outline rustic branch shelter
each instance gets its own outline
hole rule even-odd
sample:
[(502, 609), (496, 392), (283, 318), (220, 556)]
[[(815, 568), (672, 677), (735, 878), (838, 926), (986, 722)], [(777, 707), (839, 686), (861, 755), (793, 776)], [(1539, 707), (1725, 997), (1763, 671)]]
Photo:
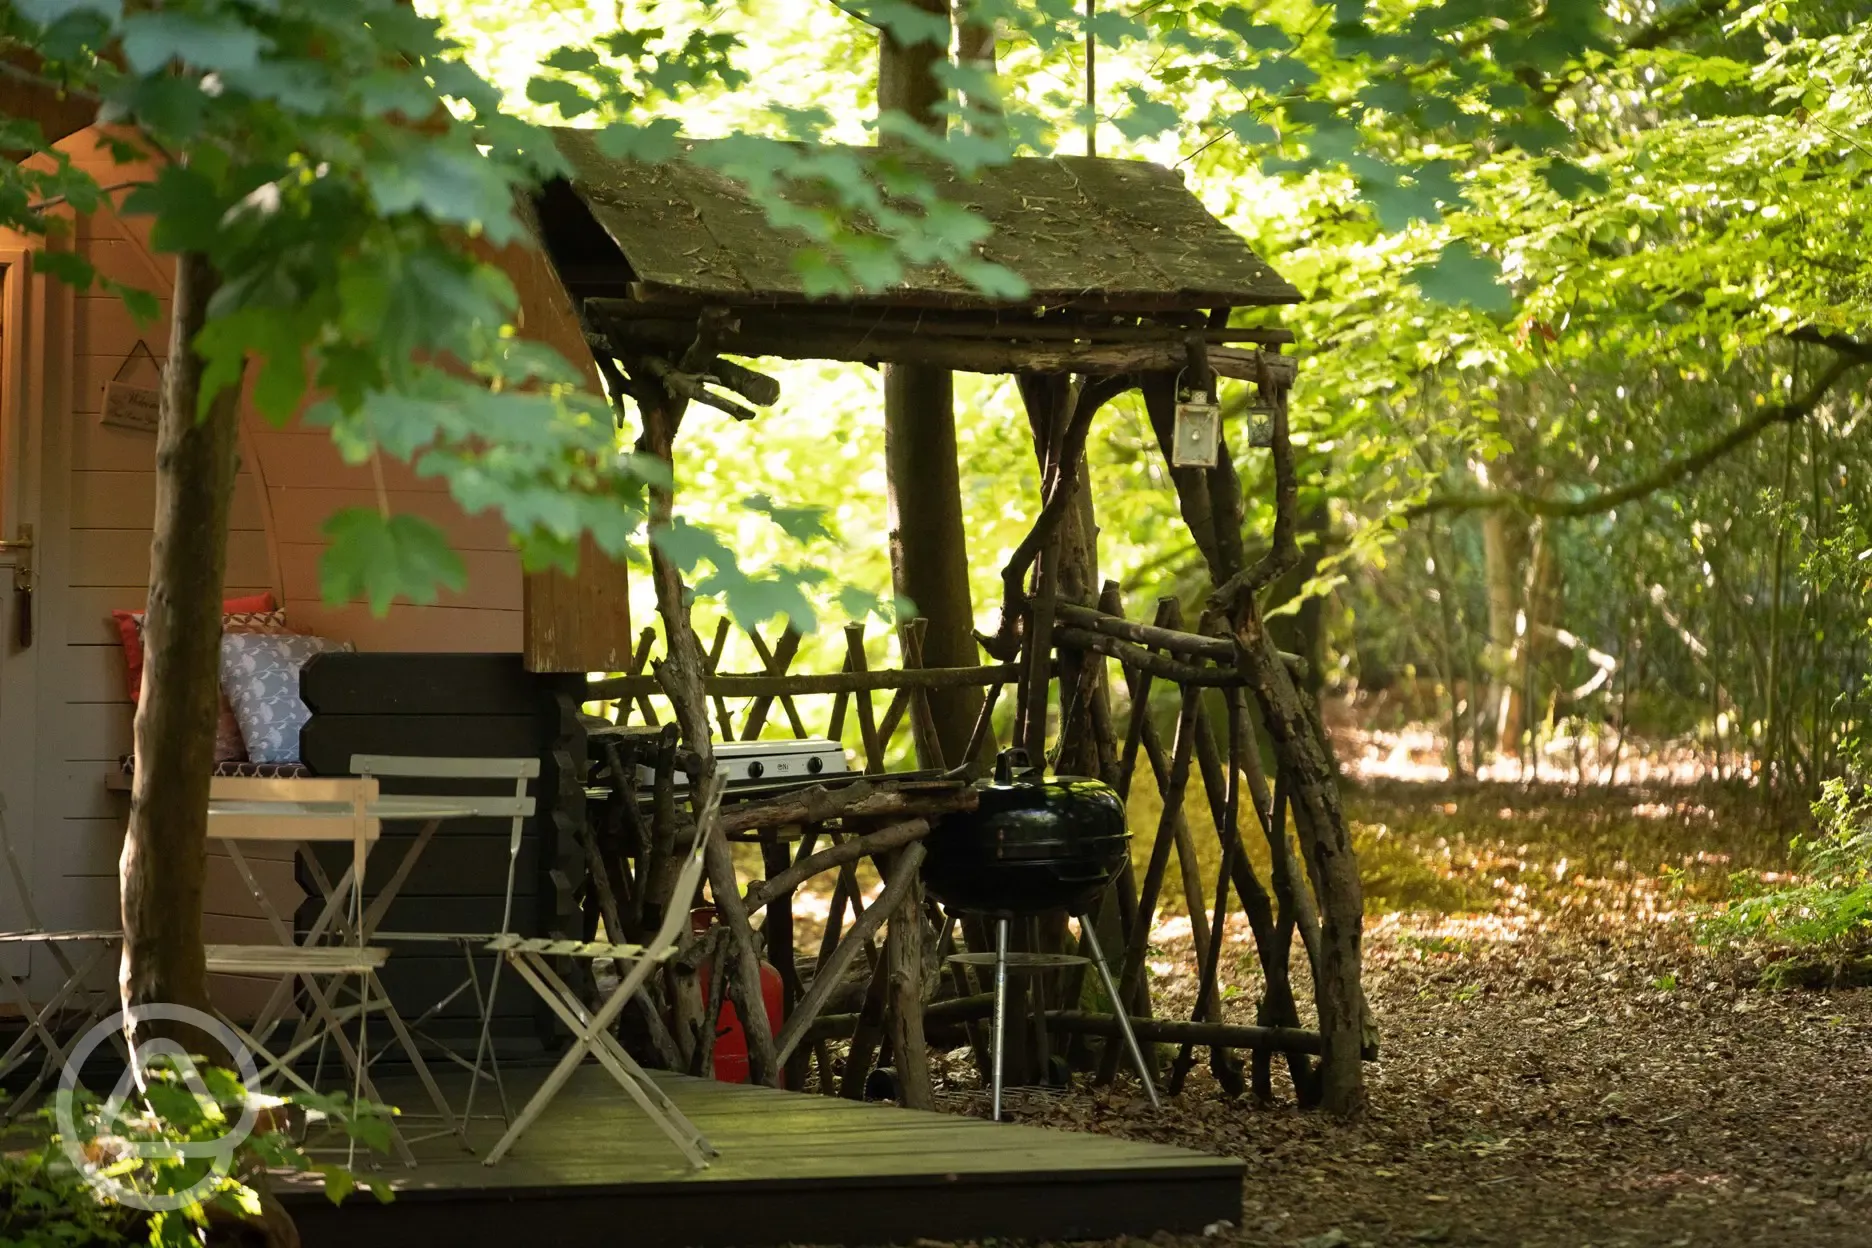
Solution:
[[(1358, 883), (1317, 720), (1263, 626), (1254, 594), (1293, 562), (1293, 471), (1284, 404), (1295, 377), (1284, 330), (1230, 326), (1231, 311), (1294, 302), (1298, 293), (1205, 211), (1172, 172), (1133, 161), (1022, 159), (943, 189), (993, 224), (982, 255), (1023, 275), (1032, 293), (1016, 303), (984, 300), (945, 270), (920, 270), (884, 296), (809, 300), (789, 260), (796, 247), (725, 179), (689, 157), (649, 167), (606, 161), (583, 132), (559, 132), (576, 174), (533, 200), (542, 249), (489, 252), (519, 291), (521, 332), (554, 346), (611, 396), (642, 450), (669, 460), (678, 433), (706, 438), (697, 404), (746, 420), (781, 397), (760, 358), (806, 358), (1014, 374), (1026, 404), (1043, 483), (1032, 528), (1002, 572), (1003, 610), (977, 661), (925, 666), (925, 621), (896, 628), (897, 667), (872, 668), (861, 627), (846, 629), (844, 671), (792, 672), (800, 636), (750, 634), (763, 671), (719, 672), (731, 624), (698, 638), (677, 569), (651, 550), (663, 639), (630, 627), (624, 568), (588, 549), (576, 577), (524, 574), (497, 517), (464, 514), (434, 481), (391, 462), (380, 477), (340, 459), (324, 431), (243, 414), (224, 592), (336, 646), (304, 668), (309, 715), (292, 762), (261, 764), (286, 781), (346, 776), (357, 754), (540, 759), (536, 811), (517, 840), (489, 821), (459, 820), (415, 863), (432, 830), (386, 820), (377, 854), (404, 855), (392, 880), (370, 886), (386, 930), (491, 931), (507, 895), (523, 937), (638, 941), (670, 907), (696, 904), (671, 886), (701, 822), (718, 927), (696, 933), (623, 1023), (645, 1065), (706, 1075), (724, 1003), (759, 1017), (763, 953), (783, 981), (778, 1035), (747, 1028), (751, 1078), (863, 1097), (884, 1070), (906, 1106), (929, 1105), (928, 1040), (985, 1048), (989, 995), (968, 964), (987, 934), (926, 904), (918, 870), (932, 826), (968, 807), (1004, 701), (1016, 712), (1002, 743), (1128, 792), (1142, 756), (1167, 800), (1142, 877), (1123, 871), (1096, 920), (1139, 1037), (1178, 1048), (1173, 1087), (1204, 1049), (1222, 1083), (1272, 1097), (1278, 1063), (1303, 1102), (1353, 1108), (1369, 1032), (1358, 988)], [(1194, 1229), (1239, 1214), (1241, 1164), (1142, 1144), (964, 1124), (690, 1080), (676, 1073), (671, 1094), (722, 1124), (723, 1160), (700, 1176), (676, 1169), (630, 1105), (581, 1082), (501, 1167), (426, 1157), (399, 1202), (330, 1208), (316, 1191), (285, 1193), (306, 1219), (335, 1218), (351, 1242), (402, 1242), (446, 1223), (459, 1242), (510, 1241), (537, 1196), (598, 1226), (663, 1227), (651, 1242), (703, 1242), (691, 1229), (724, 1194), (760, 1201), (775, 1243), (1023, 1235), (1041, 1240)], [(148, 580), (155, 444), (140, 412), (160, 381), (167, 326), (137, 326), (113, 295), (74, 291), (34, 267), (43, 239), (0, 240), (0, 515), (15, 590), (0, 665), (0, 785), (21, 852), (8, 873), (40, 902), (30, 923), (0, 887), (0, 927), (115, 929), (136, 680), (124, 666)], [(1266, 436), (1234, 427), (1212, 443), (1213, 466), (1172, 466), (1181, 509), (1218, 590), (1192, 628), (1166, 603), (1143, 624), (1100, 582), (1083, 451), (1103, 403), (1139, 388), (1165, 453), (1220, 378), (1250, 394)], [(341, 507), (382, 501), (440, 524), (469, 566), (467, 590), (381, 618), (318, 594), (322, 522)], [(1028, 976), (1017, 996), (1013, 1082), (1042, 1079), (1060, 1057), (1113, 1075), (1120, 1062), (1112, 1009), (1069, 970)], [(213, 848), (203, 905), (209, 941), (271, 941), (262, 892), (302, 937), (325, 862), (275, 845), (241, 867)], [(806, 787), (731, 790), (720, 820), (699, 819), (690, 796), (711, 791), (716, 742), (792, 735), (854, 743), (862, 771)], [(382, 982), (435, 1062), (483, 1023), (460, 985), (460, 953), (418, 944), (398, 951)], [(1203, 994), (1191, 1019), (1154, 1016), (1144, 953), (1174, 852), (1186, 896), (1215, 902), (1193, 917)], [(169, 304), (174, 265), (150, 245), (147, 222), (105, 203), (56, 243)], [(1223, 923), (1237, 905), (1247, 912), (1265, 982), (1253, 1026), (1222, 1021)], [(487, 1005), (495, 1046), (518, 1063), (563, 1045), (564, 1028), (509, 982)], [(70, 984), (110, 1000), (109, 956), (83, 976), (24, 941), (0, 946), (0, 968), (40, 1007)], [(1273, 457), (1280, 517), (1270, 544), (1249, 541), (1232, 456), (1253, 444)], [(54, 128), (67, 155), (113, 185), (154, 175), (119, 163), (81, 109)], [(1181, 797), (1194, 768), (1221, 841), (1221, 876), (1205, 880)], [(836, 871), (831, 915), (817, 948), (799, 948), (795, 900), (808, 881)], [(269, 998), (270, 980), (217, 977), (215, 1001), (235, 1016)], [(1242, 786), (1273, 865), (1263, 880), (1241, 845)], [(1072, 942), (1062, 918), (1019, 933), (1037, 957)], [(731, 842), (757, 845), (766, 879), (740, 885)], [(1175, 727), (1150, 714), (1157, 685), (1176, 689)], [(909, 737), (915, 772), (886, 770), (897, 736)], [(858, 870), (869, 863), (886, 883), (868, 905)], [(1257, 731), (1274, 746), (1275, 774), (1264, 777)], [(655, 494), (652, 522), (668, 523), (676, 500)], [(1289, 971), (1295, 933), (1307, 966)]]
[[(1355, 1111), (1361, 1095), (1360, 1063), (1375, 1048), (1358, 978), (1361, 895), (1319, 716), (1266, 631), (1255, 594), (1295, 564), (1295, 477), (1286, 406), (1295, 371), (1283, 329), (1231, 327), (1231, 312), (1295, 302), (1300, 294), (1190, 195), (1174, 172), (1138, 161), (1066, 157), (1018, 159), (966, 181), (934, 171), (945, 195), (981, 214), (992, 228), (980, 255), (1019, 274), (1031, 292), (1018, 302), (985, 298), (945, 268), (916, 269), (890, 291), (836, 300), (810, 298), (791, 262), (802, 240), (773, 225), (700, 143), (656, 166), (607, 160), (584, 131), (557, 134), (575, 173), (539, 198), (540, 230), (626, 423), (639, 424), (638, 450), (669, 460), (688, 408), (699, 403), (744, 420), (778, 399), (778, 385), (743, 361), (775, 356), (1013, 374), (1025, 405), (1043, 483), (1032, 527), (1003, 570), (1000, 626), (979, 640), (992, 665), (920, 669), (921, 621), (902, 630), (903, 673), (870, 680), (857, 646), (841, 677), (783, 675), (798, 640), (756, 644), (769, 672), (744, 678), (717, 674), (693, 630), (678, 569), (651, 551), (667, 653), (656, 674), (594, 682), (586, 694), (619, 701), (621, 723), (653, 688), (669, 695), (697, 792), (712, 771), (710, 695), (730, 741), (726, 696), (753, 695), (741, 736), (758, 737), (778, 699), (795, 734), (807, 735), (793, 699), (837, 690), (828, 736), (842, 737), (853, 697), (869, 772), (883, 769), (869, 691), (896, 687), (886, 719), (907, 718), (924, 778), (903, 784), (883, 775), (814, 806), (791, 795), (729, 807), (732, 827), (760, 837), (771, 881), (740, 894), (724, 841), (710, 881), (739, 968), (727, 987), (743, 1018), (756, 1000), (758, 946), (748, 915), (764, 906), (765, 947), (787, 983), (789, 1013), (775, 1053), (750, 1053), (757, 1078), (797, 1055), (807, 1034), (830, 1034), (828, 982), (888, 917), (886, 955), (873, 961), (842, 1079), (848, 1094), (862, 1085), (881, 1033), (891, 1040), (903, 1100), (928, 1103), (923, 1037), (930, 1008), (959, 1018), (982, 1004), (964, 992), (927, 1009), (918, 973), (926, 940), (954, 952), (955, 924), (928, 922), (915, 878), (919, 840), (945, 804), (970, 801), (957, 779), (984, 755), (999, 694), (1013, 688), (1012, 743), (1064, 774), (1100, 777), (1125, 794), (1143, 753), (1163, 794), (1163, 814), (1142, 880), (1122, 871), (1108, 908), (1123, 956), (1120, 993), (1141, 1021), (1150, 1014), (1143, 959), (1173, 847), (1191, 898), (1215, 897), (1212, 914), (1196, 916), (1201, 998), (1187, 1023), (1139, 1022), (1155, 1036), (1183, 1042), (1171, 1079), (1179, 1086), (1200, 1043), (1225, 1087), (1245, 1086), (1231, 1050), (1251, 1052), (1255, 1092), (1270, 1097), (1272, 1061), (1283, 1056), (1300, 1100)], [(1149, 626), (1124, 617), (1114, 584), (1098, 585), (1094, 514), (1082, 454), (1101, 406), (1139, 389), (1216, 592), (1193, 630), (1167, 601)], [(1229, 437), (1201, 431), (1221, 378), (1250, 385), (1276, 484), (1275, 532), (1253, 563)], [(804, 877), (869, 855), (889, 886), (840, 943), (835, 936), (856, 889), (843, 877), (814, 976), (800, 976), (784, 904)], [(1236, 903), (1247, 912), (1264, 980), (1257, 1028), (1227, 1028), (1219, 1018), (1223, 926)], [(612, 893), (640, 897), (658, 881), (642, 869), (669, 830), (641, 829), (642, 856), (593, 843), (591, 865)], [(1200, 769), (1221, 845), (1221, 879), (1205, 883), (1181, 805), (1193, 763)], [(973, 734), (960, 750), (934, 732), (930, 698), (965, 691), (978, 707)], [(1031, 1008), (1035, 1055), (1047, 1056), (1047, 1033), (1089, 1029), (1076, 1010), (1048, 1010), (1038, 987)], [(1310, 966), (1319, 1030), (1304, 1028), (1287, 952), (1297, 931)], [(1273, 863), (1264, 882), (1239, 843), (1242, 782)], [(1156, 681), (1176, 687), (1180, 709), (1167, 742), (1149, 714)], [(1130, 715), (1118, 722), (1107, 689), (1114, 660), (1128, 685)], [(607, 748), (671, 750), (669, 739), (617, 732)], [(1273, 784), (1264, 773), (1257, 731), (1265, 732), (1276, 764)], [(653, 524), (667, 522), (674, 502), (665, 490), (653, 502)], [(613, 753), (609, 775), (630, 775), (634, 758)], [(1109, 1079), (1119, 1057), (1107, 1044), (1100, 1072)], [(850, 148), (852, 160), (908, 159)]]

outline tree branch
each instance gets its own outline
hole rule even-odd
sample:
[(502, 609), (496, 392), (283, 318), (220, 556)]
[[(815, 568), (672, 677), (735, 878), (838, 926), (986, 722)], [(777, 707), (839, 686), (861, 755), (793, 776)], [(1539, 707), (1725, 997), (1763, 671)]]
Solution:
[(1841, 354), (1862, 362), (1872, 362), (1872, 344), (1843, 334), (1825, 332), (1811, 327), (1803, 327), (1786, 333), (1788, 340), (1825, 346)]
[(1728, 6), (1729, 0), (1694, 0), (1663, 12), (1626, 40), (1623, 46), (1625, 52), (1651, 50), (1692, 32), (1694, 28), (1707, 19), (1719, 16)]
[(1272, 391), (1271, 448), (1275, 482), (1275, 520), (1269, 549), (1255, 564), (1236, 573), (1210, 596), (1210, 603), (1228, 614), (1231, 620), (1239, 619), (1242, 606), (1264, 587), (1272, 583), (1299, 563), (1301, 555), (1296, 536), (1297, 478), (1290, 438), (1286, 391), (1266, 387), (1264, 393)]
[(1561, 518), (1576, 518), (1607, 511), (1676, 484), (1743, 446), (1773, 425), (1798, 422), (1810, 415), (1841, 378), (1861, 364), (1872, 361), (1872, 348), (1861, 347), (1861, 356), (1843, 352), (1804, 394), (1786, 403), (1768, 407), (1692, 453), (1668, 460), (1649, 475), (1623, 485), (1574, 499), (1556, 499), (1515, 491), (1494, 491), (1445, 495), (1431, 498), (1403, 512), (1407, 520), (1442, 512), (1456, 513), (1511, 508), (1528, 515)]
[[(1719, 17), (1729, 4), (1731, 0), (1691, 0), (1675, 8), (1662, 12), (1618, 45), (1615, 59), (1635, 52), (1653, 50), (1694, 32), (1701, 23), (1709, 19)], [(1545, 102), (1550, 103), (1575, 83), (1562, 76), (1548, 75), (1529, 69), (1523, 79), (1525, 85)]]
[(1114, 376), (1087, 378), (1078, 395), (1062, 440), (1059, 471), (1033, 524), (1009, 558), (1001, 573), (1004, 599), (997, 631), (991, 637), (977, 634), (977, 642), (992, 656), (1006, 662), (1018, 652), (1020, 627), (1026, 604), (1025, 577), (1070, 503), (1078, 475), (1073, 469), (1081, 458), (1092, 419), (1103, 405), (1133, 386), (1135, 380), (1126, 373)]
[(883, 27), (870, 16), (860, 9), (841, 0), (828, 0), (832, 5), (846, 15), (876, 30), (882, 31)]

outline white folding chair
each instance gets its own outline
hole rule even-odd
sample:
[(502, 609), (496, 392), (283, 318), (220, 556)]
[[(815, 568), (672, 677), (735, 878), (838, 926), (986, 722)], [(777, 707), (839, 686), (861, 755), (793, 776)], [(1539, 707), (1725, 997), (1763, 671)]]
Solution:
[[(625, 1006), (642, 987), (652, 970), (674, 953), (688, 918), (685, 906), (669, 906), (660, 927), (647, 946), (500, 937), (486, 947), (499, 954), (573, 1031), (573, 1042), (484, 1160), (489, 1167), (500, 1161), (557, 1096), (585, 1056), (592, 1054), (695, 1168), (703, 1167), (719, 1152), (622, 1047), (610, 1030)], [(551, 969), (548, 957), (608, 958), (631, 967), (596, 1012), (588, 1011), (573, 990)], [(701, 881), (708, 835), (719, 807), (724, 778), (717, 774), (697, 816), (698, 834), (670, 895), (680, 898), (693, 896)]]
[[(0, 1056), (0, 1078), (23, 1066), (39, 1049), (40, 1069), (19, 1094), (0, 1107), (0, 1124), (11, 1120), (69, 1060), (70, 1047), (59, 1040), (56, 1025), (68, 1011), (80, 1015), (75, 1034), (81, 1034), (110, 1011), (115, 1001), (107, 992), (91, 992), (89, 985), (107, 957), (121, 943), (121, 932), (114, 929), (46, 929), (41, 921), (30, 885), (11, 838), (4, 797), (0, 794), (0, 846), (26, 927), (0, 932), (0, 954), (11, 948), (43, 948), (58, 967), (62, 982), (42, 1004), (33, 1003), (29, 988), (0, 957), (0, 998), (17, 1009), (24, 1020), (24, 1030)], [(74, 959), (67, 951), (85, 950)]]
[[(503, 962), (497, 958), (485, 992), (474, 960), (477, 950), (489, 941), (511, 935), (518, 860), (526, 819), (535, 814), (536, 800), (528, 794), (529, 785), (541, 772), (538, 758), (454, 758), (357, 754), (350, 759), (350, 770), (361, 778), (418, 781), (512, 781), (513, 794), (394, 794), (379, 799), (384, 816), (425, 820), (425, 825), (362, 918), (363, 929), (371, 938), (389, 942), (443, 942), (456, 944), (465, 953), (466, 979), (419, 1015), (410, 1028), (416, 1032), (465, 992), (473, 991), (480, 1017), (475, 1056), (470, 1063), (444, 1044), (432, 1040), (443, 1053), (468, 1070), (470, 1081), (459, 1126), (463, 1131), (472, 1117), (475, 1098), (484, 1076), (494, 1083), (504, 1122), (512, 1118), (492, 1041), (492, 1023)], [(378, 930), (385, 913), (444, 820), (463, 818), (506, 818), (510, 821), (501, 919), (497, 932), (464, 933)]]
[(695, 1168), (702, 1168), (719, 1152), (629, 1054), (612, 1033), (614, 1022), (638, 986), (626, 979), (595, 1014), (587, 1009), (575, 991), (553, 970), (548, 958), (608, 959), (619, 965), (636, 962), (649, 966), (667, 957), (674, 947), (664, 951), (662, 958), (650, 958), (643, 946), (506, 936), (490, 941), (486, 949), (500, 954), (573, 1033), (573, 1044), (537, 1094), (490, 1153), (485, 1164), (496, 1163), (552, 1099), (579, 1062), (590, 1052)]
[[(276, 1075), (308, 1092), (314, 1088), (293, 1069), (293, 1063), (315, 1045), (331, 1040), (351, 1073), (354, 1099), (381, 1100), (369, 1075), (368, 1027), (371, 1014), (381, 1011), (437, 1111), (464, 1148), (469, 1148), (466, 1133), (455, 1117), (377, 975), (390, 951), (365, 943), (364, 880), (370, 846), (381, 837), (378, 782), (372, 777), (218, 780), (210, 800), (208, 835), (222, 842), (280, 941), (272, 945), (227, 944), (206, 947), (210, 973), (278, 978), (272, 999), (250, 1031), (222, 1015), (261, 1064), (264, 1078)], [(349, 915), (338, 931), (347, 943), (331, 946), (298, 943), (239, 851), (239, 841), (288, 841), (307, 848), (313, 841), (349, 841), (352, 865), (326, 899), (327, 917), (349, 897)], [(289, 1045), (277, 1053), (270, 1046), (277, 1027), (277, 1003), (297, 985), (303, 990), (310, 1009)], [(340, 984), (354, 976), (360, 985), (356, 1006), (335, 1009), (325, 984)], [(406, 1165), (415, 1165), (408, 1139), (391, 1123), (392, 1146)], [(355, 1018), (358, 1042), (353, 1046), (345, 1027)]]

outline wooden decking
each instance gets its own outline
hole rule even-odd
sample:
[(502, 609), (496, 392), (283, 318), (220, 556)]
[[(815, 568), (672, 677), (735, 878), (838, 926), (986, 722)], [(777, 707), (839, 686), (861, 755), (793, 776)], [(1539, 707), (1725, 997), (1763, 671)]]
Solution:
[[(600, 1069), (586, 1066), (505, 1161), (490, 1169), (444, 1138), (419, 1144), (420, 1167), (380, 1172), (398, 1191), (387, 1206), (361, 1194), (334, 1208), (314, 1186), (282, 1190), (308, 1248), (411, 1248), (419, 1244), (527, 1246), (619, 1244), (637, 1248), (726, 1245), (907, 1243), (917, 1239), (1068, 1239), (1197, 1230), (1218, 1220), (1240, 1220), (1242, 1163), (1170, 1147), (662, 1075), (671, 1095), (722, 1152), (709, 1169), (694, 1172)], [(476, 1123), (476, 1145), (484, 1154), (500, 1124)], [(387, 1086), (383, 1094), (413, 1107), (419, 1100)], [(532, 1080), (510, 1077), (510, 1092), (529, 1093)]]

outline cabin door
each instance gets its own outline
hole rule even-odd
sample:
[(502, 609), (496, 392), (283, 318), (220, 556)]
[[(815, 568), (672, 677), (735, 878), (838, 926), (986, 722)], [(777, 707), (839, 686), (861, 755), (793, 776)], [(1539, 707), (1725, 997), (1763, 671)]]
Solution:
[[(36, 342), (44, 334), (44, 279), (31, 277), (27, 252), (0, 248), (0, 605), (0, 798), (11, 862), (0, 852), (0, 931), (27, 927), (27, 911), (20, 892), (21, 881), (33, 889), (36, 917), (51, 923), (39, 874), (35, 775), (40, 759), (34, 720), (37, 655), (44, 648), (33, 635), (33, 536), (38, 504), (41, 427), (37, 416), (49, 407), (38, 396), (44, 373), (36, 364)], [(0, 946), (7, 971), (23, 977), (32, 969), (29, 947)]]

